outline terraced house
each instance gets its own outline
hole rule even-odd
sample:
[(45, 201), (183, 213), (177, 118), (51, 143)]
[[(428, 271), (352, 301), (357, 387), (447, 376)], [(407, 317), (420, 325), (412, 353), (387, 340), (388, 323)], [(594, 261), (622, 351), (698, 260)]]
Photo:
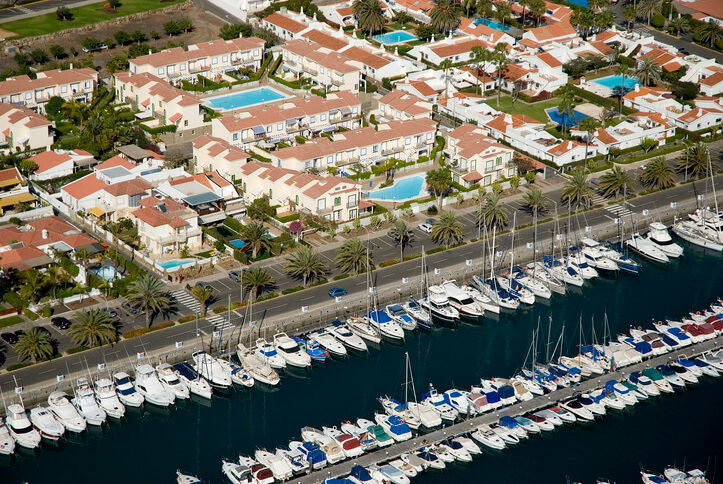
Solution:
[(53, 137), (51, 133), (52, 123), (43, 116), (26, 107), (3, 103), (0, 106), (0, 128), (2, 131), (0, 135), (0, 141), (4, 142), (6, 147), (14, 151), (47, 147), (53, 143)]
[(284, 68), (301, 75), (305, 74), (310, 77), (314, 83), (328, 90), (346, 90), (358, 92), (360, 83), (360, 77), (363, 66), (360, 62), (351, 60), (344, 55), (324, 47), (316, 43), (300, 39), (296, 39), (286, 43), (281, 49), (284, 61)]
[(74, 69), (71, 63), (69, 70), (55, 70), (38, 72), (35, 80), (26, 75), (9, 78), (4, 81), (0, 82), (0, 102), (21, 105), (31, 108), (37, 109), (40, 113), (44, 113), (44, 106), (51, 97), (58, 96), (66, 100), (91, 101), (93, 97), (93, 93), (98, 82), (98, 73), (93, 69), (88, 68)]
[(516, 171), (512, 161), (514, 154), (514, 150), (487, 136), (487, 130), (471, 124), (464, 124), (448, 133), (445, 152), (451, 160), (450, 165), (454, 182), (459, 183), (465, 187), (469, 187), (475, 184), (487, 185), (506, 177), (514, 176)]

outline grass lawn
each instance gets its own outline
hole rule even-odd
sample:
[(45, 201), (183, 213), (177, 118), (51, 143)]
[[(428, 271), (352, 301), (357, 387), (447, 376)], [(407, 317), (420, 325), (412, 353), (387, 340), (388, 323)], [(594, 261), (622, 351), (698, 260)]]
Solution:
[[(0, 24), (0, 28), (16, 33), (18, 38), (48, 34), (70, 28), (76, 28), (106, 20), (161, 8), (182, 2), (184, 0), (171, 0), (164, 2), (157, 0), (123, 0), (120, 7), (115, 11), (103, 9), (105, 2), (98, 3), (71, 9), (73, 20), (67, 21), (57, 20), (54, 12), (47, 14)], [(80, 39), (78, 39), (78, 47), (80, 47)], [(92, 36), (92, 32), (88, 34)]]
[(10, 326), (24, 322), (24, 320), (21, 316), (13, 315), (15, 316), (11, 316), (1, 319), (0, 320), (0, 328), (2, 328)]
[(500, 100), (500, 104), (498, 108), (496, 95), (488, 99), (488, 104), (494, 108), (507, 113), (514, 113), (523, 114), (531, 117), (545, 123), (550, 123), (545, 110), (559, 105), (560, 100), (555, 98), (531, 104), (526, 103), (518, 99), (513, 106), (512, 99), (508, 96), (502, 96)]

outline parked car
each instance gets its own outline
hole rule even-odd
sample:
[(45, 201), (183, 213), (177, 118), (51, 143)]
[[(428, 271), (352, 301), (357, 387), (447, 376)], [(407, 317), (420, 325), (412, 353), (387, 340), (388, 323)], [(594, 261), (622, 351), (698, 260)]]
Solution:
[(9, 344), (12, 345), (16, 344), (18, 340), (18, 338), (15, 334), (7, 332), (5, 333), (0, 334), (0, 338), (1, 338)]
[(432, 218), (427, 218), (425, 221), (425, 223), (431, 226), (432, 226), (436, 223), (436, 219)]
[(432, 227), (430, 224), (426, 223), (421, 223), (418, 225), (418, 229), (428, 234), (431, 234), (432, 228)]
[(36, 326), (31, 329), (36, 330), (37, 330), (48, 335), (48, 336), (52, 336), (51, 333), (48, 328), (41, 326)]
[(108, 46), (104, 43), (100, 43), (97, 47), (88, 49), (90, 48), (82, 47), (82, 51), (86, 53), (90, 53), (104, 50), (108, 49)]
[(60, 316), (55, 317), (51, 318), (51, 323), (59, 329), (64, 330), (68, 329), (70, 327), (72, 323), (67, 318)]
[(333, 287), (335, 288), (330, 289), (328, 293), (330, 297), (334, 297), (343, 296), (347, 294), (347, 290), (342, 288), (337, 287)]
[(208, 290), (213, 290), (213, 287), (208, 283), (203, 281), (199, 281), (201, 282), (197, 282), (193, 287), (189, 284), (186, 285), (186, 289), (190, 291), (194, 288), (197, 287), (203, 287), (207, 289)]
[(108, 308), (101, 308), (102, 311), (104, 311), (108, 312), (109, 316), (114, 319), (118, 317), (118, 314), (116, 310), (112, 308), (106, 307)]
[(231, 280), (238, 283), (241, 282), (242, 272), (244, 271), (238, 270), (232, 270), (234, 271), (229, 271), (228, 275)]
[[(396, 242), (396, 240), (397, 242), (399, 238), (398, 236), (395, 232), (391, 231), (390, 231), (386, 234)], [(407, 231), (407, 237), (410, 238), (414, 237), (414, 233), (412, 230), (408, 230), (410, 231)]]
[(140, 308), (140, 304), (141, 303), (128, 301), (123, 304), (123, 308), (127, 311), (132, 314), (137, 314)]

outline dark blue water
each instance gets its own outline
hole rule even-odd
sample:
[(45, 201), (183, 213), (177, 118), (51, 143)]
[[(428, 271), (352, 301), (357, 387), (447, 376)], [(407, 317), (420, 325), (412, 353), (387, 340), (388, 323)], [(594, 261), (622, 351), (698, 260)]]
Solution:
[[(215, 398), (210, 408), (191, 401), (167, 415), (148, 414), (128, 416), (122, 424), (108, 426), (102, 434), (89, 434), (84, 442), (67, 442), (62, 450), (45, 449), (36, 457), (19, 456), (12, 464), (0, 463), (0, 483), (61, 483), (100, 482), (110, 484), (174, 482), (176, 468), (197, 474), (217, 484), (224, 482), (220, 469), (221, 458), (252, 452), (257, 448), (274, 448), (298, 437), (301, 426), (335, 425), (344, 420), (373, 416), (378, 407), (375, 399), (382, 394), (402, 395), (404, 376), (404, 352), (409, 351), (419, 394), (432, 381), (438, 389), (467, 388), (481, 377), (510, 376), (525, 360), (533, 329), (540, 325), (543, 340), (547, 339), (548, 321), (552, 316), (551, 338), (554, 342), (565, 324), (566, 353), (571, 354), (579, 339), (579, 321), (582, 316), (584, 340), (590, 342), (593, 316), (597, 334), (601, 337), (606, 313), (613, 334), (634, 325), (648, 326), (651, 320), (679, 316), (708, 305), (723, 292), (723, 259), (687, 245), (685, 259), (660, 268), (647, 263), (641, 276), (620, 275), (614, 279), (600, 279), (567, 296), (480, 324), (411, 335), (403, 348), (384, 345), (364, 359), (353, 358), (346, 362), (330, 362), (326, 368), (314, 368), (310, 378), (286, 377), (274, 393), (256, 389), (235, 391), (229, 398)], [(723, 425), (719, 409), (723, 393), (723, 382), (707, 380), (687, 392), (637, 405), (634, 410), (605, 419), (589, 427), (560, 429), (543, 438), (535, 439), (496, 458), (487, 454), (471, 464), (415, 478), (418, 483), (514, 482), (565, 483), (565, 475), (578, 482), (593, 482), (596, 477), (609, 477), (620, 483), (639, 482), (639, 463), (659, 472), (667, 464), (707, 467), (710, 458), (710, 476), (723, 445)], [(539, 351), (544, 355), (544, 340)]]

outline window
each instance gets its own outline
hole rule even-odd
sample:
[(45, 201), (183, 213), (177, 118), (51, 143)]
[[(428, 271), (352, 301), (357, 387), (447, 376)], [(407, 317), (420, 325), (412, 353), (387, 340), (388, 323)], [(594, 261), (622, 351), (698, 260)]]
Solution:
[(184, 120), (184, 126), (187, 127), (189, 125), (188, 120)]
[(317, 208), (320, 210), (322, 210), (326, 208), (326, 199), (324, 198), (317, 200)]
[(316, 122), (316, 117), (317, 116), (313, 115), (310, 118), (310, 123), (312, 124)]
[(336, 206), (341, 205), (341, 197), (335, 197), (334, 200), (334, 205)]
[(320, 116), (320, 120), (321, 122), (326, 121), (327, 115), (325, 114), (321, 114)]
[(358, 107), (354, 106), (356, 107), (352, 107), (352, 112), (353, 114), (357, 114), (358, 112)]
[(281, 167), (281, 163), (280, 159), (277, 158), (277, 167), (281, 168), (279, 167)]
[(361, 156), (365, 156), (367, 153), (367, 148), (361, 148), (360, 150), (360, 154)]
[(396, 117), (397, 119), (401, 119), (401, 114), (398, 110), (396, 113)]
[(470, 171), (476, 171), (477, 162), (478, 161), (474, 160), (470, 162)]
[(488, 175), (484, 177), (484, 185), (489, 185), (490, 183), (491, 185), (492, 179), (491, 175)]
[(330, 165), (334, 163), (334, 157), (332, 155), (328, 155), (330, 156), (327, 156), (327, 164)]
[(165, 68), (164, 67), (160, 67), (157, 69), (157, 73), (160, 75), (163, 75), (165, 70)]
[(233, 133), (232, 135), (232, 139), (233, 141), (237, 141), (238, 139), (238, 133)]
[(277, 131), (283, 131), (283, 123), (277, 123)]
[(502, 163), (502, 157), (497, 157), (496, 160), (496, 165), (501, 165)]
[(349, 211), (349, 215), (350, 219), (355, 219), (357, 216), (357, 209), (353, 209)]
[(304, 162), (304, 167), (305, 169), (309, 169), (310, 167), (311, 166), (309, 161), (305, 161), (307, 162)]
[(214, 65), (218, 64), (218, 59), (217, 57), (213, 57), (212, 60), (212, 65)]
[(510, 168), (509, 170), (508, 168), (508, 177), (511, 177), (515, 175), (515, 171), (514, 168)]
[(405, 137), (405, 141), (404, 144), (406, 145), (410, 145), (411, 143), (411, 137), (407, 137), (406, 139)]
[(493, 165), (493, 161), (492, 160), (488, 160), (486, 163), (486, 171), (492, 171), (494, 167)]
[(295, 204), (298, 205), (299, 203), (299, 196), (297, 195), (295, 195)]
[(26, 93), (25, 94), (25, 99), (28, 100), (32, 99), (32, 93), (30, 92)]
[(68, 89), (68, 87), (66, 86), (61, 86), (61, 93), (66, 93)]
[(84, 88), (86, 89), (90, 89), (91, 87), (91, 83), (90, 81), (86, 81), (84, 84)]
[(235, 175), (232, 174), (231, 176), (232, 180), (232, 182), (235, 182), (236, 180)]
[(426, 138), (427, 140), (431, 140), (433, 138), (433, 134), (434, 133), (430, 132), (426, 134)]
[(379, 150), (379, 145), (374, 145), (372, 148), (372, 152), (375, 153), (377, 153)]
[(348, 204), (351, 206), (355, 206), (356, 204), (356, 194), (354, 194), (348, 196)]
[(186, 64), (180, 64), (179, 69), (180, 67), (180, 71), (185, 71), (186, 69)]
[(267, 133), (272, 133), (272, 126), (268, 126), (266, 129)]
[(269, 192), (269, 198), (272, 199), (273, 199), (273, 191), (270, 187)]
[(254, 51), (253, 49), (253, 55), (254, 57), (258, 57), (260, 54), (260, 53), (259, 49), (255, 49)]
[(140, 200), (142, 196), (141, 194), (139, 194), (135, 195), (129, 196), (129, 206), (132, 207), (138, 207), (140, 204)]
[(172, 65), (167, 67), (167, 73), (170, 75), (174, 73), (175, 71), (175, 66)]
[(228, 55), (223, 55), (222, 58), (222, 62), (226, 63), (226, 61), (227, 63), (229, 58)]
[(320, 66), (319, 69), (320, 74), (322, 74), (322, 76), (325, 72), (324, 67)]

